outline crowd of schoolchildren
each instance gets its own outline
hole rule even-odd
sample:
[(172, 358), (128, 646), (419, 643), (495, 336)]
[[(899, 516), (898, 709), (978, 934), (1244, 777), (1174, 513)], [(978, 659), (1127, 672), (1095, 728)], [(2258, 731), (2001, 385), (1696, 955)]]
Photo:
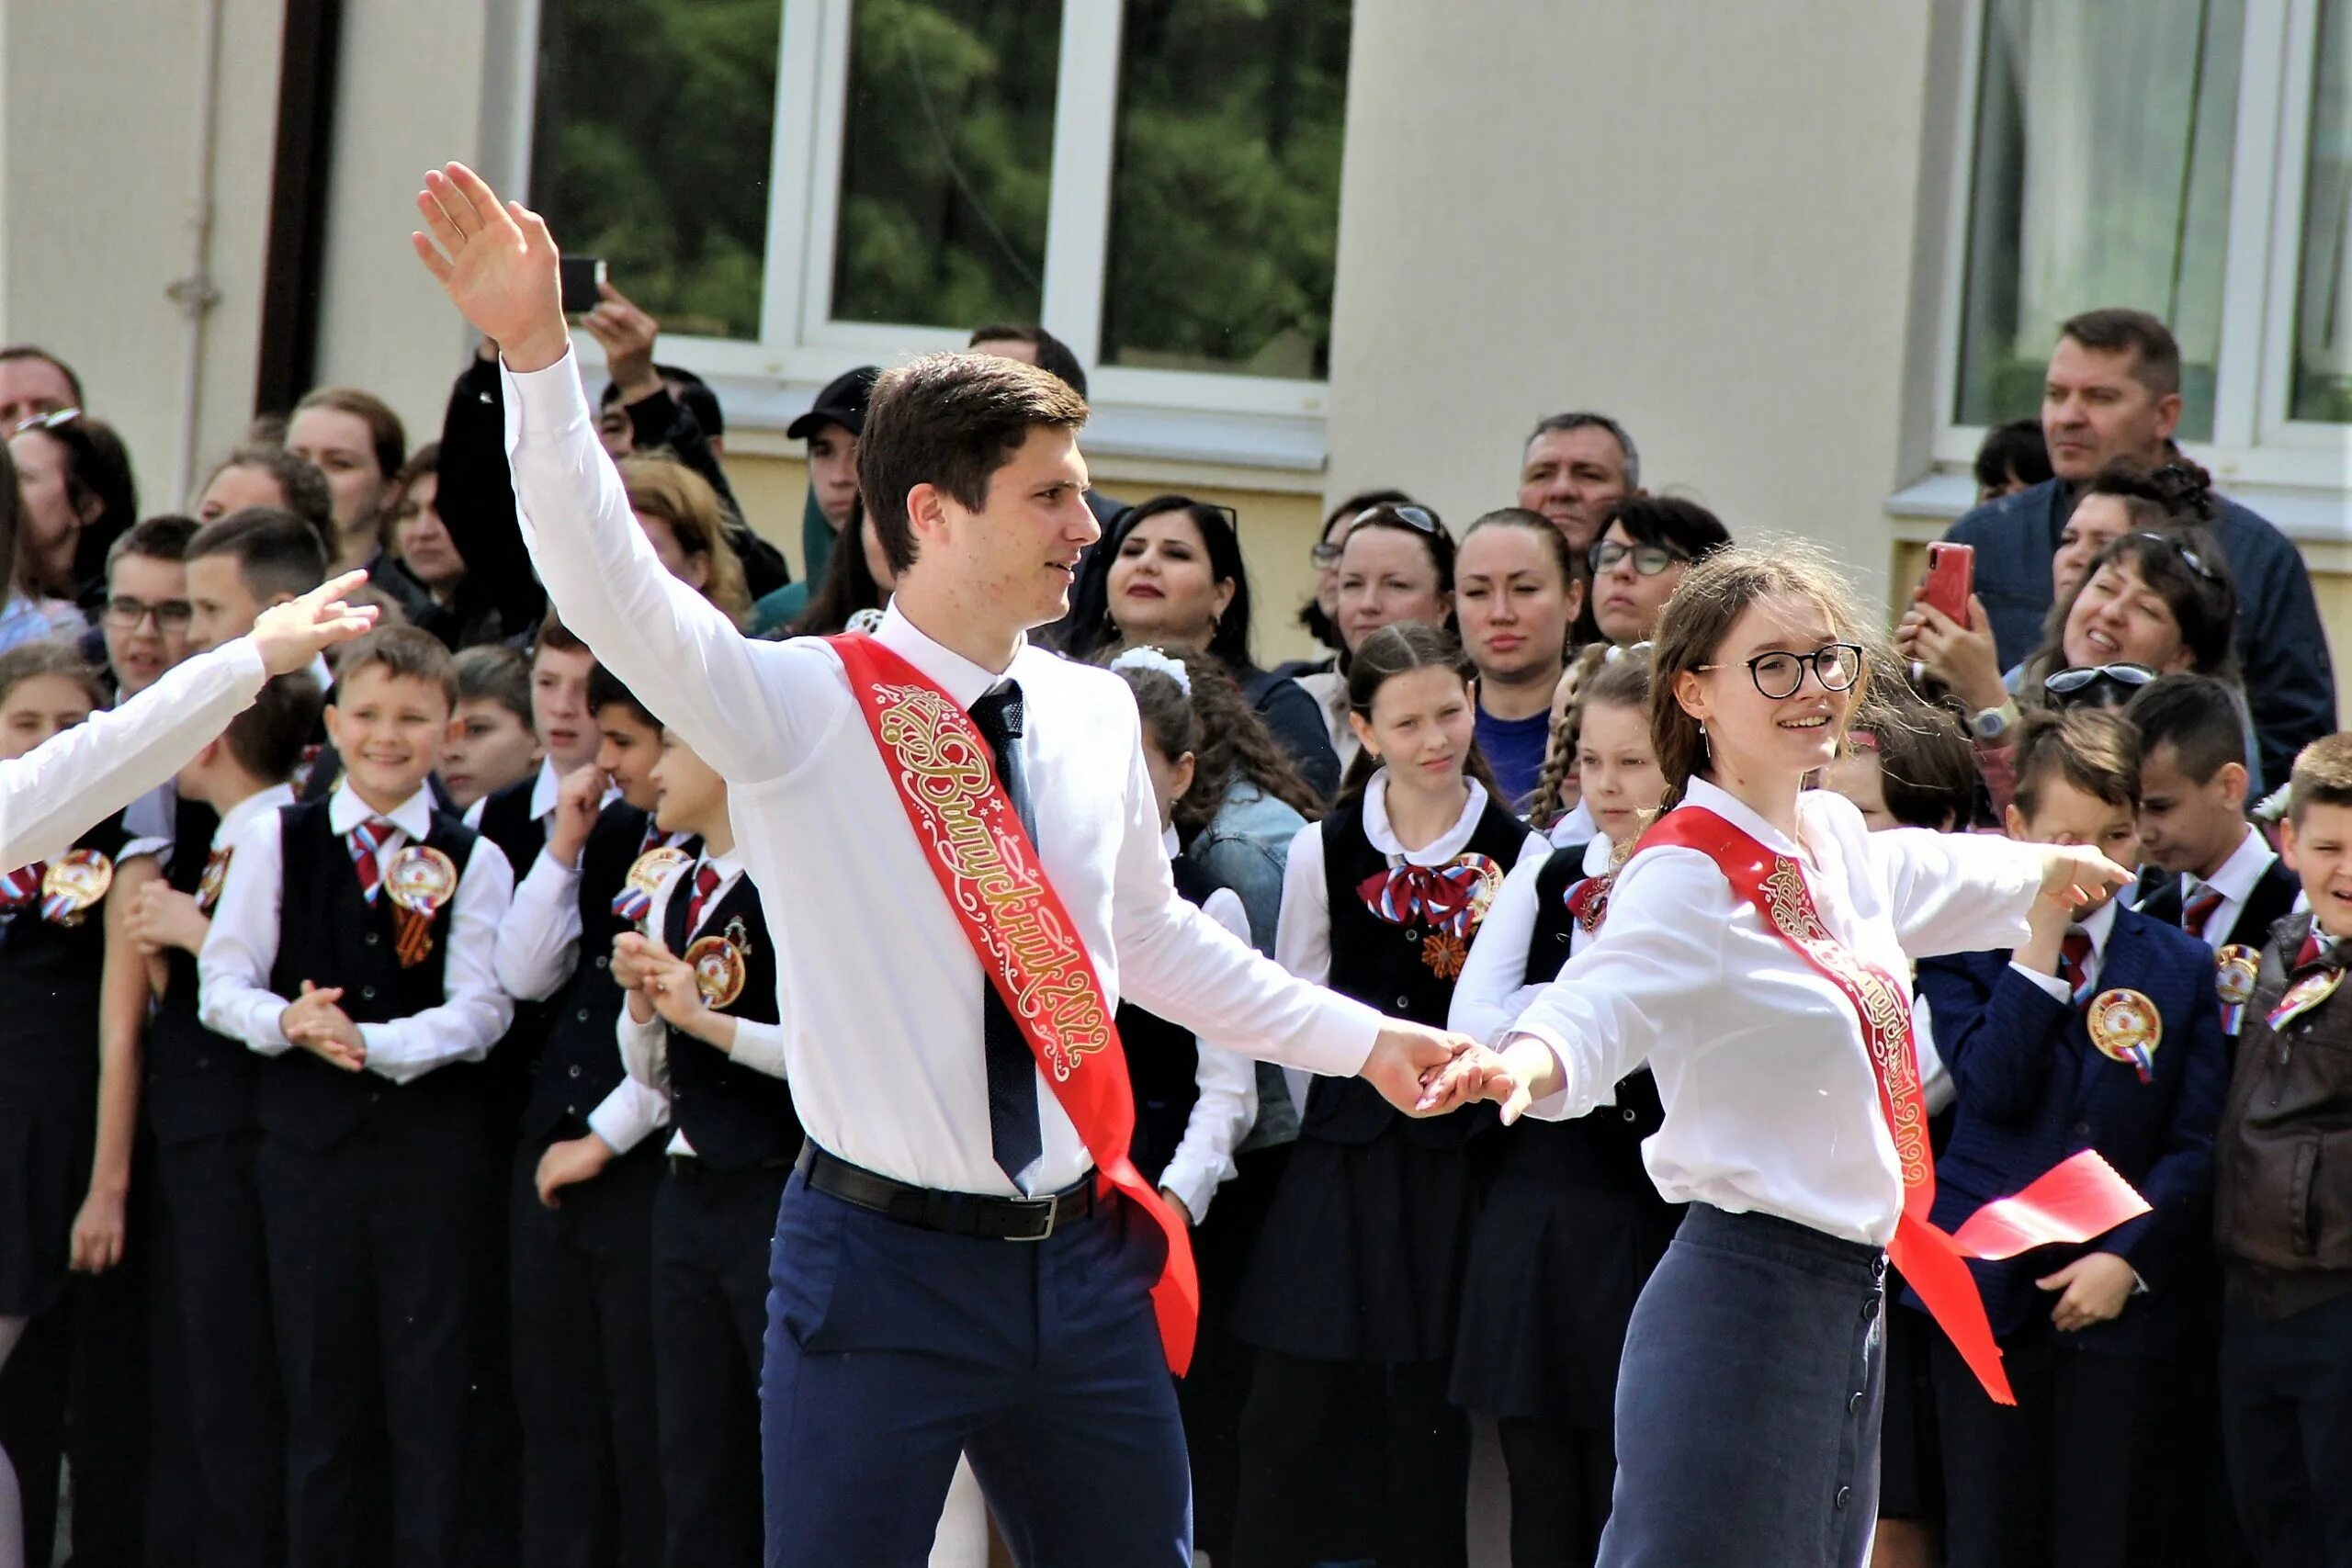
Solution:
[[(346, 566), (367, 565), (384, 623), (312, 672), (282, 677), (164, 788), (0, 886), (0, 1566), (59, 1555), (63, 1494), (75, 1563), (744, 1565), (760, 1561), (758, 1382), (776, 1204), (799, 1149), (764, 897), (823, 898), (745, 879), (721, 778), (548, 615), (521, 545), (489, 352), (457, 378), (437, 442), (410, 450), (397, 415), (364, 391), (323, 389), (224, 459), (183, 514), (141, 515), (128, 456), (57, 357), (0, 350), (0, 756), (17, 756)], [(1889, 1280), (1879, 1562), (2352, 1564), (2352, 760), (2308, 578), (2292, 547), (2174, 449), (2180, 358), (2154, 318), (2103, 310), (2070, 321), (2052, 352), (2041, 418), (1994, 431), (1978, 467), (1984, 500), (1950, 535), (1973, 548), (1973, 594), (1905, 604), (1843, 759), (1820, 779), (1877, 828), (2090, 844), (2144, 873), (2137, 890), (2035, 923), (2024, 948), (1921, 961), (1913, 1005), (1944, 1228), (2080, 1150), (2097, 1149), (2150, 1208), (2097, 1243), (1973, 1265), (2018, 1404), (1996, 1405), (1900, 1280)], [(1587, 412), (1538, 423), (1511, 503), (1455, 530), (1401, 491), (1354, 495), (1330, 512), (1301, 620), (1329, 657), (1262, 668), (1236, 516), (1185, 496), (1089, 501), (1105, 527), (1048, 642), (1133, 688), (1178, 889), (1291, 970), (1398, 1015), (1492, 1040), (1607, 920), (1611, 881), (1661, 799), (1647, 638), (1684, 571), (1731, 538), (1697, 502), (1647, 491), (1629, 432)], [(1475, 1418), (1499, 1438), (1518, 1568), (1591, 1562), (1611, 1503), (1617, 1362), (1634, 1302), (1679, 1223), (1641, 1165), (1662, 1106), (1645, 1070), (1584, 1120), (1498, 1129), (1489, 1110), (1411, 1122), (1365, 1085), (1252, 1063), (1127, 1005), (1118, 1019), (1137, 1101), (1135, 1158), (1196, 1230), (1203, 1340), (1182, 1387), (1200, 1549), (1214, 1564), (1463, 1564)], [(754, 636), (855, 630), (888, 604), (891, 570), (863, 521), (854, 458), (873, 369), (844, 374), (790, 430), (809, 445), (802, 582), (734, 504), (717, 399), (688, 372), (654, 365), (652, 321), (616, 294), (587, 319), (612, 367), (601, 429), (656, 554)], [(987, 326), (973, 342), (1084, 384), (1069, 350), (1036, 327)]]

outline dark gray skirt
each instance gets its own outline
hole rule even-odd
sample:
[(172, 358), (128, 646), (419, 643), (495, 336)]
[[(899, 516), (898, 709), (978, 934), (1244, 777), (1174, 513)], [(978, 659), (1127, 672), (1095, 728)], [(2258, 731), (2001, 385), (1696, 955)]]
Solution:
[(1600, 1553), (1600, 1568), (1857, 1568), (1866, 1560), (1876, 1516), (1883, 1359), (1883, 1253), (1774, 1217), (1727, 1213), (1695, 1202), (1634, 1309), (1617, 1388), (1615, 1499)]

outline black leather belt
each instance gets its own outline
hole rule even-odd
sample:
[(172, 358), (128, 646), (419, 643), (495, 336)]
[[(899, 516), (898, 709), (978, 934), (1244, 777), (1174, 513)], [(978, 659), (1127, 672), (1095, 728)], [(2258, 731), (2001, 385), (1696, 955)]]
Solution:
[(1023, 1242), (1043, 1242), (1058, 1225), (1092, 1213), (1095, 1200), (1095, 1177), (1091, 1172), (1071, 1187), (1053, 1195), (1020, 1199), (933, 1190), (901, 1182), (845, 1162), (811, 1144), (805, 1144), (797, 1164), (809, 1188), (914, 1227), (954, 1235)]

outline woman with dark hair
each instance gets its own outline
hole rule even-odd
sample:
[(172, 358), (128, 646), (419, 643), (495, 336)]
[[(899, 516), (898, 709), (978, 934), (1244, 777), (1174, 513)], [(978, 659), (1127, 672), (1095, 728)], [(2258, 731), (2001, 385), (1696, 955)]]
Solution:
[(1129, 510), (1098, 547), (1107, 555), (1107, 606), (1094, 649), (1113, 641), (1204, 650), (1226, 664), (1257, 715), (1319, 794), (1327, 797), (1338, 787), (1340, 767), (1313, 700), (1295, 681), (1257, 668), (1250, 647), (1251, 595), (1232, 509), (1164, 493)]
[(1299, 682), (1319, 704), (1334, 751), (1344, 764), (1355, 758), (1362, 747), (1349, 716), (1347, 677), (1353, 649), (1374, 631), (1391, 624), (1411, 621), (1453, 631), (1455, 543), (1434, 511), (1410, 502), (1382, 502), (1348, 521), (1336, 570), (1335, 611), (1342, 646), (1334, 671), (1300, 678)]
[(1553, 699), (1565, 670), (1571, 629), (1579, 619), (1587, 592), (1583, 570), (1562, 531), (1543, 514), (1513, 506), (1483, 514), (1465, 530), (1456, 565), (1455, 607), (1465, 649), (1478, 671), (1476, 729), (1479, 750), (1496, 774), (1504, 804), (1520, 810), (1536, 791), (1552, 728)]
[(113, 428), (74, 409), (27, 421), (8, 440), (21, 498), (18, 571), (27, 591), (74, 601), (86, 611), (95, 611), (104, 599), (107, 554), (114, 540), (138, 520), (137, 489), (128, 453)]
[(2044, 434), (2039, 416), (2028, 416), (2001, 423), (1988, 430), (1973, 460), (1973, 472), (1977, 484), (1977, 502), (1981, 504), (2039, 485), (2053, 477)]
[(0, 445), (0, 653), (17, 645), (60, 635), (71, 636), (79, 629), (80, 616), (72, 604), (26, 592), (19, 584), (17, 570), (19, 556), (22, 508), (16, 468), (6, 445)]
[[(887, 606), (896, 578), (871, 525), (861, 497), (854, 498), (842, 529), (842, 541), (829, 555), (825, 572), (800, 616), (788, 626), (767, 634), (776, 639), (797, 635), (829, 636), (847, 629), (855, 616), (868, 613), (877, 614)], [(849, 540), (856, 541), (857, 548), (843, 547)]]
[(1732, 543), (1728, 530), (1710, 510), (1684, 499), (1645, 495), (1628, 496), (1614, 503), (1602, 534), (1590, 547), (1589, 562), (1593, 581), (1589, 600), (1590, 627), (1598, 637), (1621, 647), (1652, 638), (1664, 608), (1690, 565)]

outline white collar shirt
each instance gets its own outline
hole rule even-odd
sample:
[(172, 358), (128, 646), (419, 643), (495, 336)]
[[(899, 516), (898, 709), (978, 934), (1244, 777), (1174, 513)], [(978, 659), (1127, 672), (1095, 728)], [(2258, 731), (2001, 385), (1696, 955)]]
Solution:
[[(2242, 940), (2235, 929), (2240, 914), (2277, 855), (2261, 832), (2248, 823), (2238, 844), (2211, 878), (2201, 880), (2186, 874), (2179, 878), (2184, 909), (2204, 890), (2220, 893), (2222, 901), (2204, 925), (2204, 941), (2215, 950), (2233, 941)], [(2260, 933), (2255, 933), (2254, 942), (2260, 942)]]
[[(1564, 1086), (1532, 1112), (1554, 1120), (1583, 1114), (1637, 1065), (1651, 1066), (1666, 1109), (1664, 1126), (1643, 1145), (1645, 1166), (1666, 1199), (1772, 1214), (1850, 1241), (1884, 1246), (1901, 1212), (1901, 1178), (1858, 1015), (1843, 991), (1787, 945), (1703, 852), (1657, 844), (1636, 852), (1618, 874), (1601, 931), (1532, 1002), (1513, 1030), (1544, 1041), (1561, 1060)], [(1996, 838), (1903, 829), (1871, 834), (1852, 804), (1825, 790), (1799, 796), (1800, 846), (1712, 783), (1693, 779), (1686, 797), (1799, 863), (1819, 916), (1834, 938), (1908, 991), (1911, 957), (2013, 947), (2026, 938), (2025, 916), (2041, 879), (2041, 851)]]
[[(1015, 1190), (991, 1156), (978, 959), (927, 862), (834, 650), (821, 639), (746, 640), (726, 615), (659, 566), (600, 443), (570, 355), (544, 371), (504, 374), (507, 441), (526, 542), (564, 623), (727, 779), (739, 852), (755, 884), (791, 892), (767, 909), (786, 1021), (784, 1050), (799, 1116), (816, 1145), (861, 1168), (926, 1188), (999, 1193)], [(1130, 692), (1117, 675), (1069, 662), (1024, 640), (1003, 672), (1022, 684), (1027, 722), (1017, 746), (1039, 825), (1037, 853), (1111, 1003), (1125, 996), (1178, 1023), (1269, 1057), (1336, 1073), (1359, 1071), (1380, 1028), (1371, 1009), (1299, 985), (1174, 894)], [(895, 599), (875, 637), (965, 707), (1002, 678), (924, 636)], [(1028, 1190), (1057, 1190), (1084, 1177), (1093, 1161), (1041, 1074), (1037, 1089), (1043, 1154), (1028, 1173)]]

